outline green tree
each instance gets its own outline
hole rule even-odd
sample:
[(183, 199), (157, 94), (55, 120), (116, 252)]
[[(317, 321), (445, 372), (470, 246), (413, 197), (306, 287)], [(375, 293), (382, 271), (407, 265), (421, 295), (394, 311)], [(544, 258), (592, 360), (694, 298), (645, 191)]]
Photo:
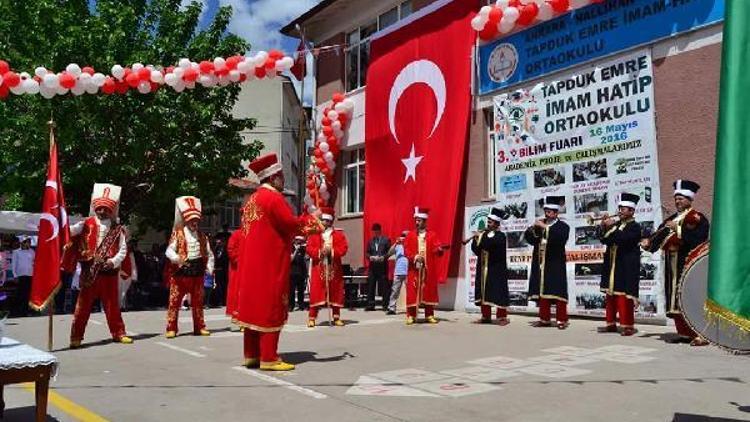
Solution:
[[(71, 213), (87, 214), (93, 182), (110, 182), (123, 186), (121, 215), (126, 221), (137, 214), (139, 225), (165, 230), (171, 226), (175, 196), (196, 194), (206, 203), (221, 199), (229, 178), (245, 175), (240, 161), (253, 158), (260, 150), (259, 142), (244, 146), (238, 132), (256, 125), (253, 119), (233, 119), (231, 112), (240, 88), (236, 84), (221, 88), (208, 89), (201, 87), (178, 94), (166, 86), (152, 94), (62, 96), (47, 100), (39, 96), (11, 96), (0, 105), (0, 194), (12, 195), (23, 210), (38, 212), (48, 153), (48, 131), (46, 123), (52, 116), (56, 122), (66, 196)], [(195, 2), (181, 11), (180, 0), (98, 0), (90, 5), (88, 0), (39, 0), (20, 2), (2, 0), (0, 4), (0, 56), (16, 70), (32, 72), (37, 65), (60, 72), (69, 63), (92, 66), (106, 75), (114, 64), (129, 65), (137, 62), (168, 66), (185, 56), (197, 61), (243, 53), (250, 48), (244, 40), (226, 31), (232, 12), (230, 7), (221, 7), (204, 30), (198, 29), (201, 6)]]

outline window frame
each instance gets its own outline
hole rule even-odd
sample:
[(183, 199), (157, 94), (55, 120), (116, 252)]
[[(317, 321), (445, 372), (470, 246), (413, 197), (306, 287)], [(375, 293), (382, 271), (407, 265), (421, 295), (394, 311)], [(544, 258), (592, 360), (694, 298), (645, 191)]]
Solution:
[[(342, 190), (341, 213), (342, 217), (358, 217), (364, 215), (364, 194), (366, 190), (364, 186), (364, 179), (361, 178), (361, 173), (365, 171), (365, 150), (364, 147), (346, 151), (345, 154), (346, 160), (342, 170)], [(351, 187), (349, 181), (349, 170), (355, 169), (356, 190), (354, 204), (357, 210), (349, 211), (349, 195)], [(352, 155), (356, 153), (356, 159), (352, 160)]]

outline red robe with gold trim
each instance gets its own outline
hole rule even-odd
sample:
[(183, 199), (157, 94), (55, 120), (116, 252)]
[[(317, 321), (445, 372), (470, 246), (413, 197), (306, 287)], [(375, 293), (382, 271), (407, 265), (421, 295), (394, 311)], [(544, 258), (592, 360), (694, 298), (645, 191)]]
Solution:
[(419, 248), (418, 235), (416, 231), (410, 231), (407, 236), (404, 243), (404, 252), (409, 261), (409, 266), (407, 284), (407, 307), (423, 305), (428, 305), (437, 306), (439, 302), (438, 287), (438, 276), (437, 271), (432, 270), (444, 253), (439, 250), (441, 244), (436, 233), (428, 230), (425, 236), (425, 254), (424, 281), (421, 286), (421, 292), (418, 291), (418, 284), (419, 270), (416, 265), (415, 258), (419, 253)]
[(342, 262), (342, 257), (345, 256), (348, 250), (348, 242), (344, 232), (339, 229), (334, 229), (331, 233), (331, 246), (333, 253), (328, 284), (329, 288), (329, 298), (326, 294), (326, 282), (324, 276), (324, 266), (320, 256), (320, 253), (324, 246), (323, 234), (315, 234), (308, 237), (306, 250), (312, 261), (312, 266), (310, 282), (310, 307), (321, 306), (329, 306), (343, 307), (344, 301), (344, 284)]
[(232, 316), (236, 324), (261, 332), (276, 332), (281, 330), (286, 322), (288, 314), (289, 275), (291, 258), (289, 253), (293, 237), (305, 227), (306, 217), (296, 217), (282, 195), (270, 185), (264, 184), (250, 196), (243, 207), (242, 224), (243, 235), (240, 241), (240, 253), (237, 272), (238, 294), (237, 307)]
[(226, 302), (226, 315), (232, 316), (237, 307), (239, 283), (237, 280), (237, 274), (240, 255), (241, 253), (240, 249), (243, 238), (242, 229), (234, 231), (227, 241), (227, 253), (229, 261), (228, 282)]

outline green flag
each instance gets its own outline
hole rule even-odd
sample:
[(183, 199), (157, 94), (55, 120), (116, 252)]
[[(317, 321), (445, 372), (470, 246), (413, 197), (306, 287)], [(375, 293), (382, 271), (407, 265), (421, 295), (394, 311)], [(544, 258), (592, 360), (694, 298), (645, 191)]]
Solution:
[(750, 0), (726, 0), (726, 9), (724, 21), (718, 132), (716, 152), (714, 196), (708, 291), (706, 307), (709, 316), (719, 317), (724, 321), (735, 325), (746, 332), (750, 332), (750, 231), (747, 226), (750, 213)]

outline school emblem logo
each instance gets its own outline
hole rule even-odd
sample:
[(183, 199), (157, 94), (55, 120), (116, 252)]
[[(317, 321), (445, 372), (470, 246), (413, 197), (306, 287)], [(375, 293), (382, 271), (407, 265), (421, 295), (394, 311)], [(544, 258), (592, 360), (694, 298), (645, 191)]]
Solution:
[(517, 68), (519, 60), (517, 50), (512, 44), (506, 43), (502, 43), (496, 47), (490, 54), (487, 66), (487, 70), (491, 80), (497, 83), (503, 83), (510, 79), (514, 74)]

